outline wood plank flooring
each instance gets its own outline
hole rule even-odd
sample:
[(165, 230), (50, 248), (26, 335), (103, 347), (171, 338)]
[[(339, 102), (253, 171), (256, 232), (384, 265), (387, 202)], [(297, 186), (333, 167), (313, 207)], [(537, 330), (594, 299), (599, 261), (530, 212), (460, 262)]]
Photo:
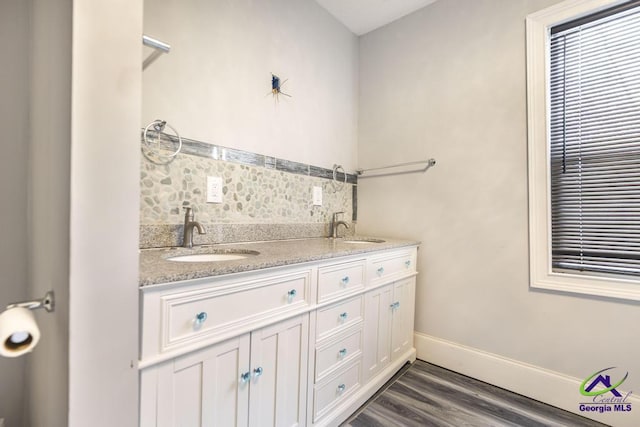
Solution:
[(524, 426), (529, 427), (550, 426), (601, 427), (605, 425), (565, 411), (445, 369), (422, 361), (418, 360), (412, 366), (408, 365), (375, 396), (341, 426), (344, 427), (385, 427), (396, 426), (419, 427), (483, 427)]

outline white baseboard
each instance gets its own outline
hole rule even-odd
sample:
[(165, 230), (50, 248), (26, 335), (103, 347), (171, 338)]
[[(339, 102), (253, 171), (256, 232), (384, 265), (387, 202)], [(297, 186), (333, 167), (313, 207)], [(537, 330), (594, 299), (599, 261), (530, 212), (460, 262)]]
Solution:
[(579, 403), (584, 401), (578, 390), (583, 380), (522, 362), (420, 333), (415, 332), (414, 341), (417, 352), (417, 358), (442, 367), (497, 386), (582, 416), (616, 427), (640, 427), (640, 398), (632, 394), (626, 402), (632, 404), (632, 410), (628, 412), (580, 412)]

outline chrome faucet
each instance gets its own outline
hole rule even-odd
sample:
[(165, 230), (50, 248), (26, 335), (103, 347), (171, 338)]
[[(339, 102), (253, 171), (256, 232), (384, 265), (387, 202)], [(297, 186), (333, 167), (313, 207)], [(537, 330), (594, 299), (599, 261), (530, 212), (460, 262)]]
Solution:
[(194, 227), (197, 228), (199, 234), (206, 234), (204, 227), (198, 222), (194, 220), (194, 215), (191, 207), (185, 207), (184, 209), (186, 210), (185, 215), (183, 237), (183, 242), (182, 246), (185, 248), (193, 248), (193, 231)]
[(344, 221), (338, 219), (339, 215), (344, 214), (344, 212), (336, 212), (333, 214), (333, 218), (332, 220), (330, 229), (331, 231), (330, 233), (332, 238), (338, 238), (338, 229), (340, 225), (344, 225), (346, 229), (349, 229), (349, 225)]

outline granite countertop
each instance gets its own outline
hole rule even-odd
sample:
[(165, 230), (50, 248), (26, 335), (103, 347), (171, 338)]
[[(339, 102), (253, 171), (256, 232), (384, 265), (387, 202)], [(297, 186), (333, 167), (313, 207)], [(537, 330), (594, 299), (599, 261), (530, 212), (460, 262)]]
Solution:
[[(349, 238), (349, 240), (360, 240), (356, 243), (349, 243), (343, 239), (317, 238), (258, 242), (236, 243), (197, 246), (192, 249), (180, 248), (140, 249), (140, 274), (139, 283), (141, 287), (152, 285), (249, 271), (345, 256), (416, 245), (420, 242), (383, 238), (369, 238), (358, 236)], [(209, 262), (178, 262), (166, 260), (176, 256), (213, 253), (229, 253), (240, 252), (247, 254), (245, 259)], [(252, 255), (253, 250), (260, 254)]]

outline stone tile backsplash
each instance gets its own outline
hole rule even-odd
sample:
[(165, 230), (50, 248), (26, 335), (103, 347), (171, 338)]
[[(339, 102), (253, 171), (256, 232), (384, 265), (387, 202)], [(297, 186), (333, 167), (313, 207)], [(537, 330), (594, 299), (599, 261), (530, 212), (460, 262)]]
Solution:
[[(334, 212), (343, 211), (345, 220), (352, 222), (354, 211), (355, 184), (349, 183), (337, 183), (322, 176), (311, 176), (267, 166), (258, 166), (214, 159), (207, 157), (180, 152), (170, 164), (160, 165), (152, 163), (142, 156), (141, 165), (141, 198), (140, 203), (141, 247), (163, 246), (144, 231), (167, 225), (181, 225), (184, 220), (184, 207), (191, 206), (197, 221), (212, 229), (218, 224), (307, 224), (311, 226), (306, 234), (325, 233), (326, 227), (322, 223), (329, 223)], [(223, 186), (223, 204), (206, 203), (206, 182), (208, 176), (222, 177)], [(323, 206), (312, 206), (312, 193), (314, 185), (322, 187)], [(218, 241), (229, 240), (220, 237)]]

